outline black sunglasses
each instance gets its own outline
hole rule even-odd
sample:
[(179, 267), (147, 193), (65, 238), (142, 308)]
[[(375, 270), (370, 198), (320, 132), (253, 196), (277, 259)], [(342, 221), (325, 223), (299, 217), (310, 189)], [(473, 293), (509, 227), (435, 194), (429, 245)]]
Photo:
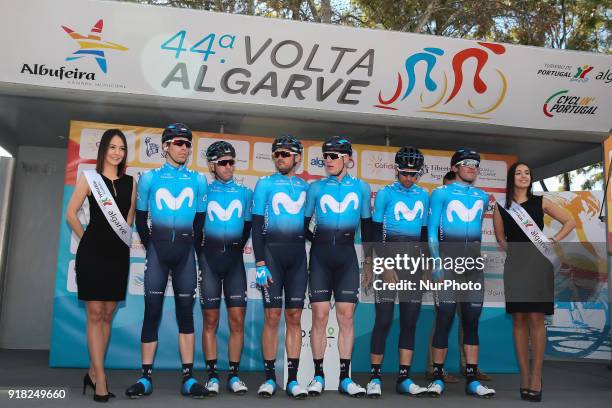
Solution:
[(235, 165), (235, 160), (233, 159), (227, 159), (223, 160), (219, 160), (214, 162), (216, 164), (224, 167), (228, 165), (233, 166)]
[(190, 141), (184, 140), (180, 140), (174, 139), (168, 143), (179, 147), (186, 146), (188, 149), (192, 147), (192, 143)]
[(278, 158), (282, 157), (283, 158), (287, 158), (291, 157), (294, 153), (287, 151), (275, 151), (273, 154), (274, 158)]

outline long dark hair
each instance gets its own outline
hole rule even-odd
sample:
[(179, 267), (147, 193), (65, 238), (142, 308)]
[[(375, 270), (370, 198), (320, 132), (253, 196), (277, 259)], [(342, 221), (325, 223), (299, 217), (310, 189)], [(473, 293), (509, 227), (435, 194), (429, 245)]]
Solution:
[(125, 156), (119, 164), (117, 170), (117, 176), (120, 177), (125, 174), (127, 158), (128, 154), (128, 147), (127, 143), (126, 138), (122, 131), (118, 129), (107, 129), (104, 133), (99, 144), (96, 165), (96, 171), (100, 174), (102, 174), (104, 166), (104, 161), (105, 157), (110, 145), (110, 142), (114, 136), (120, 137), (124, 144), (125, 148)]
[(524, 162), (518, 161), (511, 165), (508, 170), (507, 174), (506, 195), (505, 208), (509, 209), (511, 205), (514, 196), (515, 188), (515, 174), (516, 170), (519, 165), (524, 165), (529, 169), (530, 175), (530, 183), (527, 192), (527, 197), (532, 199), (533, 195), (532, 189), (533, 179), (534, 175), (529, 165)]

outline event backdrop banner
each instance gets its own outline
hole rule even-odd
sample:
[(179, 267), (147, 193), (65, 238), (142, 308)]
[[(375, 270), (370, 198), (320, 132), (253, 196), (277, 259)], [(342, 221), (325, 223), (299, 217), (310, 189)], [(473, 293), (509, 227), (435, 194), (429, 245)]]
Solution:
[[(557, 254), (561, 262), (561, 266), (555, 277), (556, 296), (554, 316), (547, 316), (547, 344), (546, 355), (552, 357), (570, 358), (575, 357), (608, 360), (610, 356), (610, 329), (608, 260), (606, 246), (606, 226), (599, 218), (598, 214), (603, 197), (603, 192), (580, 191), (582, 192), (566, 192), (544, 193), (545, 197), (561, 207), (572, 217), (577, 227), (563, 240), (564, 244), (558, 248)], [(544, 234), (551, 237), (561, 228), (561, 224), (549, 216), (545, 216)]]
[(0, 66), (0, 82), (92, 91), (198, 100), (225, 104), (232, 103), (311, 111), (355, 113), (393, 117), (450, 120), (540, 129), (608, 132), (610, 128), (609, 112), (612, 106), (612, 55), (518, 46), (390, 31), (351, 28), (334, 25), (319, 24), (108, 1), (58, 0), (0, 0), (0, 36), (11, 39), (11, 46), (3, 49), (3, 62)]
[[(84, 304), (77, 299), (74, 264), (78, 241), (66, 222), (65, 211), (77, 178), (85, 170), (95, 168), (95, 160), (101, 135), (107, 128), (119, 128), (125, 133), (128, 144), (128, 173), (138, 179), (143, 172), (159, 166), (165, 161), (161, 147), (161, 129), (111, 124), (80, 122), (73, 121), (70, 126), (58, 261), (50, 361), (51, 366), (85, 367), (88, 363), (86, 344)], [(111, 342), (107, 357), (107, 366), (117, 368), (139, 368), (140, 333), (144, 307), (143, 284), (145, 269), (145, 254), (135, 229), (132, 242), (130, 274), (126, 300), (120, 304), (113, 323)], [(205, 150), (213, 141), (222, 139), (230, 141), (237, 149), (236, 180), (253, 189), (258, 178), (275, 172), (271, 157), (271, 138), (199, 132), (194, 132), (194, 144), (189, 164), (190, 168), (204, 173), (211, 182), (205, 158)], [(504, 340), (495, 335), (500, 327), (509, 327), (503, 313), (502, 258), (495, 250), (491, 213), (492, 205), (488, 206), (483, 229), (484, 251), (489, 254), (486, 272), (487, 307), (483, 316), (484, 326), (492, 329), (483, 331), (481, 339), (486, 354), (505, 349), (512, 356), (511, 337)], [(241, 367), (248, 370), (262, 369), (260, 338), (263, 312), (261, 296), (255, 285), (255, 268), (250, 241), (244, 251), (244, 260), (248, 276), (248, 299), (245, 347)], [(394, 180), (394, 155), (397, 147), (354, 145), (353, 166), (349, 172), (366, 180), (372, 187), (372, 199), (377, 190)], [(504, 193), (507, 168), (514, 157), (483, 153), (478, 185), (490, 195), (490, 204)], [(164, 317), (160, 326), (160, 345), (156, 359), (156, 368), (169, 368), (179, 366), (173, 299), (164, 301)], [(371, 292), (361, 294), (362, 306), (358, 307), (358, 315), (355, 370), (367, 370), (370, 332), (373, 326), (374, 307), (371, 303)], [(441, 184), (441, 179), (448, 170), (452, 152), (446, 151), (424, 150), (426, 167), (419, 184), (430, 190)], [(305, 140), (303, 162), (298, 171), (300, 177), (312, 181), (325, 176), (320, 141)], [(224, 306), (219, 334), (219, 358), (222, 367), (227, 363), (227, 329)], [(197, 346), (196, 364), (201, 366), (203, 362), (200, 343), (202, 324), (201, 314), (197, 301), (195, 309)], [(424, 312), (420, 322), (420, 337), (427, 338), (432, 322), (432, 313)], [(309, 308), (306, 304), (304, 316), (304, 353), (309, 354)], [(512, 369), (511, 362), (497, 359), (490, 368), (506, 371)], [(331, 318), (328, 329), (329, 345), (335, 344), (337, 325)], [(78, 217), (85, 226), (88, 221), (88, 210), (86, 202)], [(327, 358), (325, 364), (338, 365), (337, 358)], [(173, 295), (170, 279), (166, 295), (170, 299)], [(424, 360), (414, 365), (416, 370), (424, 370)], [(333, 357), (335, 348), (330, 346), (326, 356)], [(358, 251), (361, 255), (360, 243), (356, 242)], [(393, 356), (385, 360), (392, 364)], [(279, 361), (284, 356), (279, 352)]]
[[(73, 264), (79, 242), (65, 221), (65, 211), (77, 178), (85, 170), (94, 168), (98, 145), (102, 134), (107, 128), (119, 128), (125, 133), (128, 143), (128, 173), (138, 178), (143, 172), (156, 167), (165, 161), (161, 147), (161, 129), (76, 121), (71, 123), (68, 148), (56, 283), (50, 362), (51, 366), (86, 367), (88, 363), (86, 343), (84, 303), (78, 301)], [(494, 199), (504, 195), (507, 168), (514, 157), (484, 153), (477, 185), (489, 193), (490, 201), (483, 227), (483, 253), (487, 255), (485, 274), (486, 305), (481, 318), (481, 352), (483, 369), (507, 372), (516, 370), (511, 334), (511, 321), (504, 313), (503, 272), (504, 255), (497, 251), (493, 232), (491, 212)], [(609, 343), (609, 310), (607, 302), (607, 276), (594, 276), (597, 283), (592, 302), (557, 302), (555, 315), (548, 321), (549, 344), (547, 355), (602, 358)], [(566, 240), (583, 243), (570, 253), (559, 254), (563, 262), (559, 277), (591, 276), (602, 270), (600, 263), (605, 263), (605, 253), (588, 242), (604, 242), (605, 234), (603, 225), (595, 216), (602, 194), (587, 192), (546, 193), (547, 197), (560, 205), (576, 219), (577, 229)], [(143, 287), (145, 268), (145, 254), (137, 234), (133, 233), (130, 274), (126, 300), (120, 303), (113, 325), (107, 365), (112, 368), (139, 368), (140, 332), (144, 310)], [(194, 146), (190, 160), (190, 167), (205, 174), (211, 180), (205, 161), (205, 150), (213, 141), (223, 139), (231, 142), (237, 150), (236, 180), (253, 189), (257, 179), (274, 171), (270, 156), (272, 138), (198, 132), (194, 132)], [(248, 299), (245, 346), (241, 366), (247, 370), (262, 370), (262, 361), (260, 344), (263, 310), (261, 296), (254, 283), (255, 273), (251, 242), (244, 249), (244, 260), (248, 276)], [(354, 165), (349, 172), (371, 183), (374, 198), (376, 191), (394, 180), (393, 159), (397, 147), (355, 145)], [(356, 338), (353, 369), (357, 371), (368, 371), (369, 340), (374, 321), (372, 293), (362, 290), (356, 317)], [(164, 315), (160, 328), (160, 345), (156, 361), (156, 368), (175, 368), (179, 366), (173, 299), (164, 301)], [(421, 372), (425, 369), (428, 341), (433, 323), (432, 294), (427, 294), (418, 325), (414, 369)], [(441, 184), (442, 177), (448, 171), (451, 152), (424, 150), (426, 167), (419, 184), (430, 190)], [(303, 161), (298, 171), (300, 177), (312, 181), (325, 176), (319, 141), (306, 140)], [(312, 372), (309, 341), (310, 311), (307, 303), (303, 317), (303, 340), (302, 355), (304, 362), (300, 375), (308, 377)], [(325, 370), (329, 373), (338, 370), (336, 343), (338, 328), (333, 317), (328, 324), (328, 347)], [(228, 330), (223, 306), (219, 335), (219, 358), (221, 368), (226, 366)], [(202, 325), (201, 313), (197, 301), (194, 311), (196, 325), (196, 367), (202, 367), (204, 361), (200, 345)], [(388, 353), (383, 368), (387, 371), (396, 370), (397, 353)], [(398, 333), (396, 316), (388, 342), (388, 350), (394, 350)], [(547, 216), (545, 233), (549, 234), (560, 226)], [(78, 217), (85, 226), (88, 221), (88, 210), (86, 202)], [(450, 341), (450, 356), (456, 355), (457, 341)], [(457, 360), (451, 356), (448, 369), (457, 369)], [(166, 294), (170, 299), (173, 295), (170, 278)], [(278, 360), (283, 361), (284, 355), (280, 347)], [(356, 251), (361, 254), (359, 241)]]

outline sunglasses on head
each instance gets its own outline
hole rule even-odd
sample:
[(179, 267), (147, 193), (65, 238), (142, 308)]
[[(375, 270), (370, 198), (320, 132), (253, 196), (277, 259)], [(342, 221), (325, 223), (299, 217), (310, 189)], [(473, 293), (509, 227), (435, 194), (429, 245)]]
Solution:
[(463, 167), (468, 167), (479, 168), (479, 163), (477, 160), (469, 159), (468, 159), (460, 161), (455, 165)]
[(213, 162), (219, 166), (223, 166), (224, 167), (228, 165), (233, 166), (235, 165), (235, 160), (233, 159), (227, 159), (223, 160), (219, 160)]
[(347, 156), (347, 154), (334, 153), (332, 152), (330, 153), (323, 153), (323, 157), (324, 159), (328, 159), (335, 160), (342, 157)]
[(273, 154), (274, 158), (280, 158), (280, 157), (284, 158), (288, 158), (295, 154), (295, 153), (287, 151), (275, 151)]
[(185, 147), (190, 148), (192, 147), (192, 143), (190, 141), (177, 139), (174, 139), (168, 142), (168, 143), (178, 147), (187, 146)]

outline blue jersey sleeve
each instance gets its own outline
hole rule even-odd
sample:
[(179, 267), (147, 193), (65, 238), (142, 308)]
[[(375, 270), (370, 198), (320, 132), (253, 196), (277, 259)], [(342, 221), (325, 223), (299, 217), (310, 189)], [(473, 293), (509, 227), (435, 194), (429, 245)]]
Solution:
[(361, 218), (363, 219), (371, 217), (371, 189), (368, 183), (361, 181)]
[(388, 189), (386, 187), (379, 190), (375, 196), (374, 209), (372, 218), (373, 222), (382, 223), (384, 220), (385, 210), (388, 203), (389, 199)]
[(244, 218), (245, 222), (253, 221), (252, 220), (252, 212), (253, 194), (252, 190), (246, 187), (245, 188), (245, 194), (246, 198), (245, 199), (246, 203), (245, 216)]
[(198, 172), (196, 178), (197, 176), (197, 181), (198, 197), (197, 203), (196, 212), (205, 212), (207, 208), (207, 195), (208, 187), (207, 180), (204, 175)]
[(489, 204), (489, 195), (484, 191), (482, 191), (482, 193), (484, 201), (484, 206), (483, 208), (481, 222), (484, 221), (485, 215), (487, 211)]
[(267, 179), (261, 177), (257, 182), (253, 195), (252, 206), (251, 211), (253, 215), (257, 215), (264, 216), (268, 197), (268, 186)]
[(140, 211), (148, 211), (149, 199), (149, 194), (153, 178), (153, 171), (148, 171), (143, 174), (140, 177), (137, 188), (137, 192), (136, 209)]
[(428, 231), (428, 241), (431, 255), (436, 258), (439, 257), (439, 233), (440, 221), (446, 196), (446, 189), (443, 187), (434, 190), (431, 196), (428, 225), (427, 223)]
[(311, 217), (313, 216), (316, 204), (320, 190), (320, 183), (316, 181), (309, 185), (305, 207), (305, 217)]
[(430, 200), (429, 193), (426, 189), (423, 189), (423, 195), (422, 193), (423, 199), (424, 211), (422, 219), (422, 227), (427, 227), (428, 225), (428, 220)]

